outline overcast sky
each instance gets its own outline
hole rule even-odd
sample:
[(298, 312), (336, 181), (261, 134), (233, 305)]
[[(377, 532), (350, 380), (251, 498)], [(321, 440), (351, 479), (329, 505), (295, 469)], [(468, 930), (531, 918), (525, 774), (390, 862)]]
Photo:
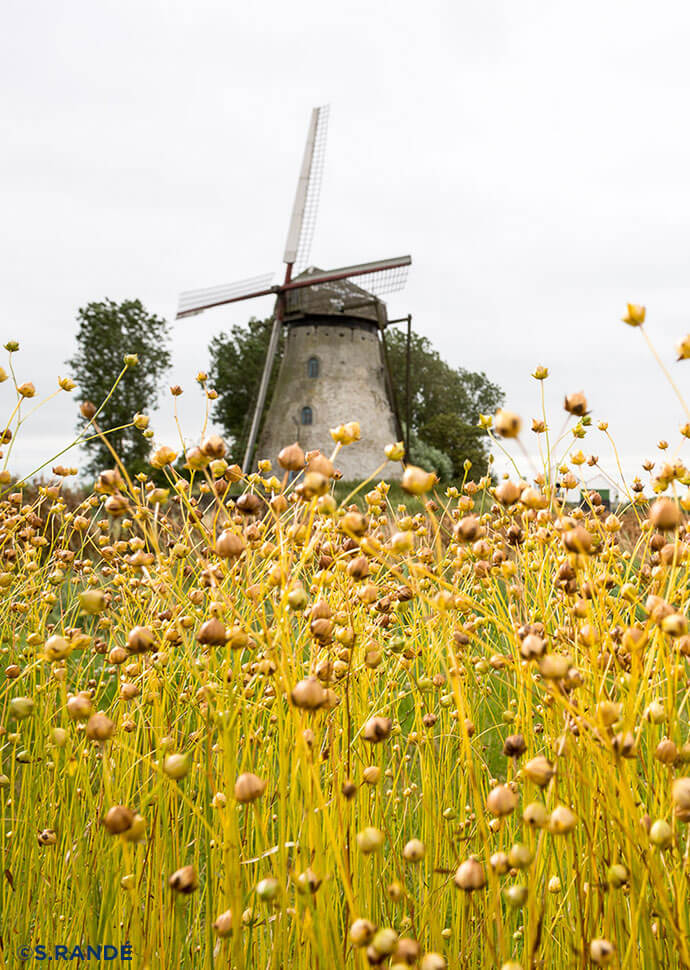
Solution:
[[(619, 0), (469, 2), (464, 0), (237, 3), (232, 0), (5, 0), (0, 48), (0, 101), (4, 135), (0, 163), (2, 339), (19, 339), (18, 378), (34, 380), (40, 395), (52, 390), (74, 348), (75, 310), (91, 300), (140, 298), (150, 310), (173, 319), (178, 291), (279, 271), (310, 108), (331, 103), (328, 150), (312, 261), (324, 268), (410, 252), (414, 260), (407, 287), (388, 301), (391, 315), (414, 314), (414, 324), (452, 364), (484, 371), (506, 391), (507, 405), (528, 420), (539, 414), (534, 365), (549, 365), (548, 400), (554, 427), (561, 428), (563, 393), (584, 388), (596, 419), (607, 419), (629, 474), (664, 435), (675, 448), (684, 413), (637, 332), (618, 322), (628, 300), (648, 305), (648, 330), (681, 386), (689, 388), (690, 363), (673, 365), (675, 342), (690, 330), (690, 5)], [(179, 401), (186, 435), (195, 438), (203, 407), (193, 375), (208, 364), (207, 344), (219, 330), (272, 308), (265, 302), (216, 310), (174, 325), (173, 379), (186, 389)], [(24, 475), (70, 439), (76, 403), (67, 396), (24, 426), (12, 467)], [(158, 440), (175, 445), (171, 397), (166, 393), (154, 422)], [(580, 444), (613, 470), (612, 454), (596, 431)], [(12, 410), (10, 382), (0, 387), (0, 405)]]

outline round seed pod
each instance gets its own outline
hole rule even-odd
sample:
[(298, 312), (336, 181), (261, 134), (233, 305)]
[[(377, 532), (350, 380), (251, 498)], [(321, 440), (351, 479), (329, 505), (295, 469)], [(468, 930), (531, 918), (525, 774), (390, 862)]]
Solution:
[(420, 970), (447, 970), (447, 960), (439, 953), (430, 951), (424, 954), (420, 962)]
[(197, 636), (197, 640), (201, 645), (216, 646), (220, 646), (225, 644), (227, 639), (227, 632), (225, 624), (219, 619), (214, 617), (204, 622), (200, 628)]
[(132, 826), (135, 816), (134, 812), (126, 806), (122, 805), (115, 805), (110, 808), (103, 819), (103, 826), (112, 835), (123, 833)]
[(210, 460), (218, 460), (224, 457), (227, 449), (224, 441), (218, 434), (211, 434), (202, 440), (200, 447), (201, 452)]
[(421, 495), (429, 491), (434, 485), (437, 480), (435, 473), (426, 471), (418, 466), (411, 465), (407, 465), (403, 474), (401, 482), (402, 488), (409, 493), (415, 495)]
[(243, 773), (237, 778), (234, 788), (234, 796), (237, 801), (243, 803), (247, 803), (255, 800), (262, 796), (268, 783), (251, 773)]
[(604, 966), (609, 965), (613, 961), (616, 952), (613, 944), (605, 939), (593, 939), (590, 944), (590, 957), (593, 963), (599, 966)]
[(295, 472), (301, 470), (305, 464), (305, 455), (302, 449), (297, 442), (285, 447), (278, 453), (278, 462), (283, 469)]
[(188, 895), (194, 892), (198, 887), (198, 878), (194, 866), (188, 865), (177, 870), (169, 877), (168, 884), (173, 891), (182, 894)]
[(371, 743), (378, 743), (388, 738), (391, 732), (393, 724), (392, 719), (378, 716), (374, 717), (367, 721), (363, 729), (362, 734), (363, 738)]
[(326, 701), (326, 691), (316, 676), (310, 676), (296, 683), (291, 692), (291, 696), (292, 702), (296, 707), (307, 710), (315, 710), (324, 705)]
[(392, 959), (397, 962), (404, 965), (411, 965), (415, 964), (419, 957), (420, 951), (420, 947), (418, 942), (412, 938), (408, 937), (401, 937), (398, 941), (394, 951)]
[(487, 798), (486, 805), (487, 810), (496, 817), (506, 816), (513, 812), (518, 802), (518, 796), (510, 786), (501, 784), (492, 789)]
[(221, 938), (227, 937), (232, 933), (233, 925), (232, 911), (228, 909), (219, 915), (213, 924), (213, 928), (217, 936)]
[(267, 877), (259, 882), (256, 887), (256, 893), (258, 898), (263, 902), (272, 902), (276, 897), (280, 887), (277, 879), (271, 877)]
[(454, 876), (454, 881), (457, 887), (465, 891), (469, 892), (481, 889), (486, 885), (486, 877), (483, 866), (475, 858), (469, 858), (462, 863), (458, 868)]
[(528, 826), (541, 829), (548, 825), (549, 815), (548, 810), (544, 804), (540, 802), (534, 802), (527, 805), (523, 812), (523, 819)]
[(350, 940), (355, 947), (360, 947), (369, 945), (374, 936), (376, 929), (375, 925), (370, 920), (363, 918), (358, 918), (352, 923), (349, 933)]
[(72, 651), (72, 647), (69, 641), (64, 636), (54, 635), (47, 640), (44, 646), (44, 653), (47, 659), (54, 662), (66, 659)]
[(526, 743), (522, 734), (515, 734), (507, 737), (503, 746), (503, 752), (505, 756), (517, 759), (522, 756), (526, 750)]
[(661, 819), (654, 822), (649, 831), (650, 842), (659, 848), (663, 849), (667, 847), (672, 843), (673, 837), (672, 829), (669, 823), (665, 820)]
[(424, 843), (418, 839), (412, 839), (405, 844), (403, 851), (403, 856), (406, 861), (411, 862), (419, 862), (424, 856), (426, 851)]
[(243, 552), (246, 547), (245, 539), (240, 535), (230, 530), (224, 530), (218, 537), (215, 544), (216, 552), (221, 558), (232, 559), (238, 558)]
[(190, 768), (190, 758), (188, 754), (178, 753), (171, 753), (165, 757), (163, 764), (163, 771), (167, 776), (176, 780), (180, 780), (188, 775)]
[(548, 826), (550, 833), (557, 835), (566, 834), (573, 830), (577, 823), (577, 817), (567, 806), (559, 805), (550, 814)]
[(675, 815), (680, 821), (685, 822), (690, 821), (690, 777), (682, 777), (676, 779), (673, 784), (672, 791), (672, 798)]
[(70, 717), (74, 720), (85, 721), (90, 718), (92, 711), (92, 703), (90, 697), (82, 693), (68, 697), (66, 705), (67, 711)]
[(509, 439), (518, 437), (522, 426), (521, 418), (516, 413), (503, 409), (499, 409), (494, 416), (493, 423), (496, 432), (502, 437)]
[(380, 830), (373, 827), (367, 827), (355, 835), (358, 847), (363, 854), (370, 854), (379, 850), (385, 841), (385, 836)]
[(101, 741), (109, 740), (112, 736), (115, 730), (115, 723), (103, 713), (96, 713), (90, 717), (86, 724), (85, 732), (88, 738), (92, 740)]
[(154, 633), (150, 628), (142, 626), (135, 626), (129, 633), (127, 637), (127, 647), (130, 653), (135, 654), (145, 653), (154, 647), (155, 639)]
[(655, 501), (651, 507), (649, 515), (649, 520), (656, 529), (663, 531), (669, 531), (678, 527), (682, 520), (682, 511), (679, 505), (671, 499), (667, 498), (660, 498)]

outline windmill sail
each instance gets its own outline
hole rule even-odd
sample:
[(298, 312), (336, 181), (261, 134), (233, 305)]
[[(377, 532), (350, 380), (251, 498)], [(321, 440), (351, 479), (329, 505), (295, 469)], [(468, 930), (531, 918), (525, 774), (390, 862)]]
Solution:
[(313, 109), (288, 232), (284, 256), (284, 262), (290, 265), (296, 265), (298, 270), (302, 268), (308, 263), (311, 244), (314, 232), (324, 165), (329, 106), (324, 106)]
[(181, 318), (194, 315), (212, 307), (265, 295), (272, 294), (271, 283), (275, 274), (271, 273), (253, 277), (233, 283), (209, 288), (193, 290), (184, 292), (180, 295), (176, 317)]

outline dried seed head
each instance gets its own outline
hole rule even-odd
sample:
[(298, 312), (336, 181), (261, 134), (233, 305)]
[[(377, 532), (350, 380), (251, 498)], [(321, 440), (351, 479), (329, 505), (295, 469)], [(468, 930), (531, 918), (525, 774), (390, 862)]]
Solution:
[(280, 887), (278, 880), (272, 877), (267, 877), (259, 882), (256, 887), (256, 893), (258, 898), (263, 902), (271, 902), (277, 897)]
[(266, 781), (262, 780), (252, 773), (243, 773), (237, 778), (234, 788), (234, 796), (237, 801), (243, 803), (247, 803), (256, 800), (264, 793), (266, 786)]
[(362, 732), (363, 738), (371, 743), (377, 743), (387, 739), (390, 735), (393, 725), (392, 719), (378, 716), (370, 719), (365, 725)]
[(102, 589), (90, 588), (81, 592), (78, 597), (81, 611), (90, 615), (95, 615), (103, 611), (107, 607), (108, 598), (106, 594)]
[(667, 498), (659, 498), (653, 504), (649, 513), (649, 518), (654, 528), (665, 531), (669, 531), (678, 527), (682, 520), (682, 512), (680, 507), (674, 500)]
[(627, 304), (627, 313), (621, 320), (632, 327), (639, 327), (644, 323), (646, 314), (646, 309), (643, 305)]
[(103, 741), (111, 739), (115, 730), (115, 723), (106, 715), (102, 713), (96, 713), (90, 717), (86, 724), (85, 732), (88, 738), (92, 740)]
[(454, 530), (457, 538), (465, 542), (472, 542), (479, 538), (482, 532), (480, 521), (477, 516), (471, 515), (463, 518), (459, 521)]
[(357, 846), (363, 854), (370, 854), (380, 849), (385, 840), (384, 833), (374, 827), (366, 827), (356, 835)]
[(372, 765), (365, 768), (362, 773), (362, 777), (365, 783), (372, 786), (377, 784), (380, 779), (381, 773), (381, 767), (374, 765)]
[(592, 547), (592, 538), (587, 529), (582, 526), (578, 526), (569, 530), (563, 534), (563, 544), (568, 551), (587, 555), (591, 553)]
[(615, 956), (615, 948), (613, 944), (604, 939), (593, 939), (590, 944), (590, 955), (592, 962), (599, 966), (605, 966), (610, 964), (613, 960)]
[(26, 719), (32, 716), (34, 711), (34, 701), (28, 697), (15, 697), (10, 700), (9, 707), (9, 712), (11, 717), (18, 721)]
[(278, 453), (278, 462), (283, 469), (294, 472), (301, 470), (305, 464), (305, 456), (303, 451), (297, 442), (285, 447)]
[(526, 750), (526, 743), (522, 734), (515, 734), (507, 737), (503, 746), (503, 752), (505, 756), (517, 759), (523, 755)]
[(481, 889), (486, 885), (486, 877), (483, 866), (475, 858), (469, 858), (462, 863), (458, 868), (454, 876), (454, 881), (457, 887), (465, 891), (469, 892)]
[(246, 547), (245, 539), (240, 535), (230, 530), (225, 530), (217, 537), (215, 547), (218, 555), (223, 558), (229, 558), (236, 559), (242, 554)]
[(70, 717), (74, 720), (86, 721), (92, 715), (92, 703), (89, 696), (81, 693), (69, 697), (66, 704), (67, 711)]
[(504, 480), (494, 489), (494, 494), (498, 501), (505, 505), (513, 505), (519, 500), (522, 490), (519, 485), (512, 481), (508, 480)]
[(355, 947), (367, 946), (373, 938), (376, 931), (375, 925), (370, 920), (363, 918), (358, 918), (352, 923), (349, 933), (350, 940)]
[(437, 480), (435, 473), (426, 471), (418, 466), (411, 465), (407, 465), (403, 474), (401, 484), (403, 489), (409, 493), (415, 495), (421, 495), (431, 490)]
[(555, 769), (551, 761), (543, 755), (539, 755), (529, 761), (523, 766), (522, 771), (528, 780), (542, 788), (549, 784), (555, 773)]
[(672, 787), (672, 798), (675, 814), (680, 821), (685, 822), (690, 821), (690, 777), (682, 777), (675, 780)]
[(295, 881), (298, 891), (303, 894), (313, 894), (317, 892), (321, 885), (322, 881), (310, 867), (299, 874)]
[(533, 802), (526, 806), (523, 813), (523, 819), (528, 826), (536, 828), (545, 828), (549, 820), (549, 814), (545, 805), (540, 802)]
[(425, 856), (425, 844), (420, 839), (412, 839), (405, 844), (403, 851), (403, 856), (406, 861), (411, 862), (418, 862)]
[(232, 911), (228, 909), (219, 915), (213, 924), (213, 928), (217, 936), (221, 938), (227, 937), (232, 933), (233, 923)]
[(521, 418), (516, 413), (503, 409), (499, 409), (494, 416), (493, 423), (496, 432), (502, 437), (509, 439), (518, 437), (522, 426)]
[(110, 808), (103, 819), (103, 826), (112, 835), (123, 833), (131, 827), (134, 821), (135, 815), (133, 811), (126, 806), (122, 805), (117, 805)]
[(225, 624), (220, 620), (214, 617), (204, 622), (200, 628), (197, 637), (197, 641), (203, 645), (216, 646), (220, 646), (225, 644), (227, 639), (227, 630)]
[(227, 449), (224, 441), (218, 434), (212, 434), (203, 439), (200, 446), (201, 451), (209, 460), (219, 460), (225, 457)]
[(393, 952), (398, 942), (398, 934), (394, 929), (390, 928), (379, 929), (372, 941), (371, 947), (376, 954), (380, 956), (387, 956)]
[(487, 810), (495, 816), (499, 817), (508, 815), (513, 812), (518, 802), (518, 797), (514, 790), (508, 785), (500, 784), (491, 790), (487, 798), (486, 805)]
[(564, 407), (567, 412), (576, 416), (581, 417), (587, 414), (587, 403), (586, 398), (583, 392), (579, 391), (565, 396)]
[(291, 698), (294, 705), (299, 708), (309, 710), (315, 710), (322, 706), (326, 703), (327, 696), (324, 688), (317, 677), (312, 675), (298, 682), (291, 691)]
[(548, 825), (549, 831), (553, 834), (557, 835), (566, 834), (572, 831), (577, 824), (577, 817), (567, 806), (559, 805), (551, 812)]
[(189, 865), (176, 870), (169, 878), (169, 886), (174, 891), (183, 894), (190, 894), (198, 888), (198, 878), (194, 866)]
[(422, 958), (419, 965), (421, 970), (447, 970), (448, 965), (446, 959), (440, 954), (429, 950)]
[(49, 661), (57, 661), (65, 659), (72, 652), (72, 647), (69, 641), (64, 637), (58, 635), (54, 635), (47, 640), (44, 646), (44, 654)]
[(185, 777), (189, 772), (191, 764), (191, 760), (189, 754), (177, 753), (171, 753), (165, 757), (163, 764), (163, 771), (167, 776), (176, 780), (180, 780)]
[(408, 937), (401, 937), (398, 941), (393, 954), (392, 959), (396, 963), (409, 966), (415, 964), (419, 957), (420, 953), (420, 947), (418, 942), (412, 938)]
[(671, 826), (666, 820), (661, 819), (654, 822), (649, 829), (649, 836), (651, 843), (660, 848), (665, 848), (669, 846), (673, 839), (673, 834)]
[(153, 632), (150, 628), (142, 626), (134, 626), (127, 635), (127, 647), (130, 653), (135, 654), (139, 654), (144, 653), (153, 649), (155, 642), (155, 637)]

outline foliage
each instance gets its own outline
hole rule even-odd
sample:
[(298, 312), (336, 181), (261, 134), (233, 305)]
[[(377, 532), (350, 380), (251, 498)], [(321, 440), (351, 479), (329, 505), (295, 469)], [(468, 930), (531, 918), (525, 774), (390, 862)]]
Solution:
[[(503, 391), (482, 372), (472, 372), (460, 367), (454, 368), (443, 360), (427, 338), (413, 332), (411, 337), (410, 368), (411, 383), (410, 404), (410, 424), (421, 440), (445, 452), (451, 459), (453, 466), (452, 477), (462, 477), (464, 460), (468, 458), (473, 462), (469, 477), (476, 480), (486, 473), (489, 455), (488, 442), (485, 433), (476, 427), (481, 413), (493, 413), (503, 400)], [(401, 415), (405, 418), (406, 398), (406, 331), (390, 328), (385, 334), (396, 397)], [(423, 465), (419, 454), (413, 449), (411, 441), (411, 460)]]
[[(213, 417), (225, 434), (231, 441), (235, 460), (242, 462), (268, 348), (273, 321), (272, 317), (261, 320), (252, 317), (246, 325), (234, 325), (228, 333), (221, 333), (212, 339), (209, 346), (210, 362), (209, 372), (212, 384), (218, 395), (214, 406)], [(276, 381), (284, 346), (284, 336), (282, 331), (270, 379), (267, 400), (268, 405)], [(262, 424), (266, 411), (266, 407), (262, 416)]]
[(410, 448), (411, 456), (414, 456), (414, 462), (424, 468), (435, 472), (441, 481), (450, 481), (454, 475), (454, 463), (450, 455), (443, 447), (443, 442), (438, 446), (434, 444), (430, 438), (419, 436), (416, 431), (411, 430), (410, 437)]
[[(126, 370), (113, 394), (98, 415), (97, 424), (106, 433), (109, 442), (129, 470), (136, 472), (144, 465), (149, 449), (148, 441), (131, 423), (136, 412), (144, 413), (154, 409), (161, 380), (171, 361), (169, 347), (170, 335), (169, 326), (165, 320), (147, 312), (139, 300), (126, 300), (119, 304), (107, 298), (104, 302), (92, 302), (78, 310), (77, 353), (67, 362), (78, 385), (77, 398), (80, 402), (91, 402), (98, 408), (105, 401), (124, 366), (123, 359), (126, 354), (136, 354), (139, 362)], [(91, 456), (86, 470), (92, 474), (113, 464), (113, 458), (103, 441), (95, 436), (84, 444)], [(83, 417), (79, 423), (80, 430), (85, 424)]]

